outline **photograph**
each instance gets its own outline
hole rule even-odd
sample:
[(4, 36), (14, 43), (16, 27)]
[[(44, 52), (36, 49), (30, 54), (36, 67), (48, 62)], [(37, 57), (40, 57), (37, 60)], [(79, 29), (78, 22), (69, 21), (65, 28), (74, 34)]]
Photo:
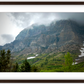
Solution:
[(0, 12), (0, 72), (84, 72), (84, 12)]

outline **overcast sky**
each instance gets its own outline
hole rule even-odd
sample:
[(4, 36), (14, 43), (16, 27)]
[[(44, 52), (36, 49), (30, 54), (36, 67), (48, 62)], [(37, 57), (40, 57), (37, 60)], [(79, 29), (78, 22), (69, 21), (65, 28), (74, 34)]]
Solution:
[(80, 23), (83, 24), (84, 24), (84, 13), (70, 13), (72, 12), (68, 13), (67, 12), (63, 13), (59, 13), (55, 12), (51, 13), (52, 12), (48, 12), (42, 13), (44, 12), (40, 13), (42, 12), (38, 13), (40, 12), (34, 13), (36, 12), (32, 13), (34, 12), (30, 13), (22, 12), (13, 12), (11, 13), (7, 12), (9, 13), (5, 12), (0, 12), (0, 45), (5, 45), (3, 44), (9, 43), (13, 41), (14, 41), (15, 38), (20, 32), (21, 31), (25, 28), (31, 28), (28, 26), (31, 26), (33, 24), (40, 24), (38, 25), (42, 24), (47, 25), (53, 21), (56, 20), (71, 19), (75, 20)]

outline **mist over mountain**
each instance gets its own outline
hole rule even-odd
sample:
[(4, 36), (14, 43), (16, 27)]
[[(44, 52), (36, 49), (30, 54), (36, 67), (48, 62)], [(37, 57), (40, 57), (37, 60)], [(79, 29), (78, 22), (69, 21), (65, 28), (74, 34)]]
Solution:
[(83, 25), (84, 23), (84, 13), (82, 12), (0, 12), (0, 19), (1, 17), (0, 21), (1, 25), (0, 26), (0, 45), (4, 45), (8, 43), (10, 43), (15, 40), (16, 36), (24, 29), (27, 28), (29, 29), (34, 27), (31, 27), (32, 24), (38, 25), (42, 25), (49, 26), (52, 21), (65, 20), (69, 19), (77, 22), (78, 24)]
[(46, 26), (47, 25), (39, 25), (33, 24), (35, 25), (30, 26), (30, 28), (26, 28), (21, 31), (17, 36), (14, 41), (10, 43), (3, 46), (0, 46), (0, 49), (6, 49), (4, 50), (10, 49), (12, 53), (15, 52), (19, 52), (19, 54), (37, 53), (45, 53), (54, 52), (58, 52), (62, 51), (63, 52), (70, 51), (74, 51), (79, 49), (82, 45), (84, 38), (84, 26), (73, 20), (57, 20), (59, 21), (54, 21), (50, 23), (50, 24)]

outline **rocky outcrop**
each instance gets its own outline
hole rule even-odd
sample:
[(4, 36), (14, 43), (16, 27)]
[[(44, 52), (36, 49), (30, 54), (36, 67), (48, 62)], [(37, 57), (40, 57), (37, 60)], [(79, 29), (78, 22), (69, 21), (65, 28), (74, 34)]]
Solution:
[(29, 53), (39, 53), (46, 52), (44, 53), (48, 52), (47, 53), (51, 52), (56, 51), (54, 52), (59, 51), (74, 50), (79, 49), (82, 44), (82, 43), (84, 39), (84, 26), (79, 25), (79, 24), (74, 21), (70, 20), (61, 20), (59, 21), (53, 22), (49, 25), (48, 26), (42, 25), (32, 25), (31, 27), (32, 29), (27, 28), (21, 31), (17, 37), (16, 37), (15, 41), (9, 44), (7, 44), (3, 46), (0, 47), (0, 49), (7, 49), (5, 50), (9, 49), (13, 52), (18, 52), (22, 54)]

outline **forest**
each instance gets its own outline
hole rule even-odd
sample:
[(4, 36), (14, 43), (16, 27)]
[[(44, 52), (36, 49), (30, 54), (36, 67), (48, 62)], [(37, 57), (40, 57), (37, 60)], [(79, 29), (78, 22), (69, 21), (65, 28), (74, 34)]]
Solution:
[(15, 58), (11, 56), (11, 52), (10, 50), (4, 51), (6, 50), (1, 50), (0, 53), (0, 72), (84, 72), (84, 62), (79, 63), (75, 65), (72, 65), (72, 63), (76, 61), (73, 60), (78, 56), (70, 53), (71, 52), (63, 53), (63, 52), (55, 54), (55, 53), (51, 55), (47, 54), (42, 54), (34, 59), (30, 59), (28, 60), (24, 58), (22, 61), (18, 60), (15, 61)]

